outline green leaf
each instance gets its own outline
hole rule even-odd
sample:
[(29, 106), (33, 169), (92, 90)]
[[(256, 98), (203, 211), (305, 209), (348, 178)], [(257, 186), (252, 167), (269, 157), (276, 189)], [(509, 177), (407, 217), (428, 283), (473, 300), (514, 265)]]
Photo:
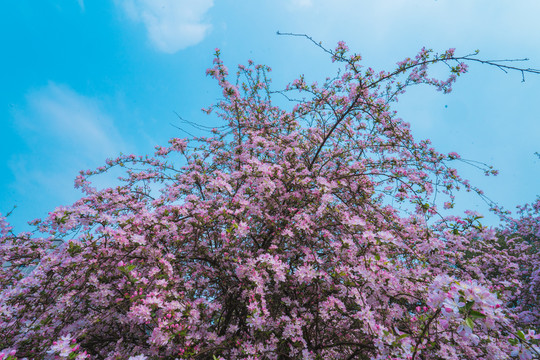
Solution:
[(474, 325), (473, 321), (469, 316), (465, 321), (466, 325), (470, 328), (473, 329)]
[(520, 339), (525, 340), (525, 336), (523, 332), (521, 330), (517, 332), (517, 335)]
[(473, 319), (481, 318), (482, 319), (486, 318), (486, 315), (480, 312), (473, 310), (471, 310), (469, 314), (469, 316)]
[(81, 246), (72, 242), (69, 242), (69, 245), (67, 250), (70, 255), (70, 256), (74, 256), (81, 252), (82, 248)]
[(475, 302), (473, 301), (468, 301), (465, 306), (465, 308), (467, 311), (471, 310)]

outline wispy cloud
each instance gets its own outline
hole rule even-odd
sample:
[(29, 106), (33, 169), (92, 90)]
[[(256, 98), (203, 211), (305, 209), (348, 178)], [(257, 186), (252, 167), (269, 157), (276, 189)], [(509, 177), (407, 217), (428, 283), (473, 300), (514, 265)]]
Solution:
[(123, 146), (121, 138), (114, 125), (113, 119), (104, 111), (103, 106), (98, 100), (79, 94), (67, 86), (50, 82), (46, 87), (27, 93), (27, 108), (25, 113), (18, 115), (18, 126), (20, 130), (27, 133), (31, 132), (41, 137), (45, 136), (59, 146), (73, 147), (78, 150), (79, 155), (90, 160), (102, 159), (120, 151)]
[(67, 86), (50, 83), (45, 87), (31, 91), (27, 94), (25, 107), (12, 114), (17, 130), (26, 145), (27, 149), (12, 153), (9, 163), (14, 180), (12, 187), (23, 198), (32, 196), (57, 199), (56, 201), (65, 202), (74, 200), (73, 181), (79, 170), (96, 167), (104, 164), (105, 159), (115, 157), (121, 152), (127, 152), (132, 149), (124, 141), (115, 126), (112, 117), (108, 115), (102, 104), (96, 99), (79, 94)]
[(290, 5), (291, 5), (295, 8), (305, 8), (313, 6), (313, 0), (291, 0)]
[(142, 22), (147, 30), (149, 39), (156, 48), (161, 51), (167, 53), (174, 53), (178, 51), (201, 42), (211, 29), (211, 25), (205, 21), (206, 13), (213, 5), (213, 0), (117, 0), (117, 3), (133, 21)]
[(81, 9), (81, 11), (85, 12), (83, 11), (85, 11), (85, 7), (84, 0), (77, 0), (78, 3)]

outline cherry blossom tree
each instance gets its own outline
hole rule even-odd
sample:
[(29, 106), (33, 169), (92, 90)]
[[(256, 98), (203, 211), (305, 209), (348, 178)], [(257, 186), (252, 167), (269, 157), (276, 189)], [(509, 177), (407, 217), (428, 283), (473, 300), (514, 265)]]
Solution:
[[(479, 192), (450, 166), (460, 158), (457, 153), (441, 154), (431, 147), (429, 140), (415, 141), (408, 125), (392, 109), (392, 105), (409, 86), (425, 83), (447, 94), (458, 77), (467, 71), (466, 61), (481, 61), (473, 54), (458, 58), (451, 49), (439, 54), (423, 48), (416, 57), (402, 60), (392, 72), (377, 72), (362, 65), (361, 58), (340, 41), (335, 50), (324, 49), (342, 70), (319, 85), (300, 77), (280, 92), (270, 89), (269, 68), (261, 65), (240, 66), (234, 83), (217, 50), (213, 67), (207, 71), (223, 90), (223, 99), (204, 111), (222, 121), (223, 127), (208, 128), (209, 136), (189, 139), (172, 138), (166, 147), (157, 146), (154, 157), (120, 156), (97, 170), (82, 172), (75, 182), (85, 195), (73, 205), (55, 209), (46, 219), (33, 222), (42, 235), (30, 233), (15, 234), (3, 217), (0, 223), (0, 350), (0, 359), (479, 359), (538, 358), (538, 255), (538, 206), (523, 208), (523, 217), (499, 231), (481, 226), (475, 213), (460, 217), (443, 215), (453, 203), (456, 189)], [(92, 187), (90, 179), (115, 167), (126, 170), (121, 186), (99, 190)], [(431, 77), (428, 70), (437, 65), (448, 66), (449, 76), (443, 80)], [(289, 99), (291, 109), (275, 106), (276, 99)], [(505, 63), (488, 63), (511, 71)], [(523, 73), (537, 70), (515, 68)], [(520, 259), (523, 250), (531, 256)], [(486, 166), (487, 175), (495, 171)]]

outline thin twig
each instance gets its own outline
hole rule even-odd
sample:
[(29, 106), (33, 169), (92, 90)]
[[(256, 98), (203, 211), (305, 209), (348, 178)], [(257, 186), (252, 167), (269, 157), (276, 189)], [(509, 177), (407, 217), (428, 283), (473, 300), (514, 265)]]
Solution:
[(6, 214), (6, 217), (9, 217), (17, 207), (15, 204), (12, 209)]
[(309, 40), (318, 47), (322, 49), (324, 51), (328, 53), (333, 56), (336, 55), (330, 50), (329, 50), (323, 46), (322, 47), (322, 42), (317, 42), (311, 37), (306, 34), (288, 33), (283, 33), (278, 30), (276, 33), (279, 36), (286, 36), (303, 37)]

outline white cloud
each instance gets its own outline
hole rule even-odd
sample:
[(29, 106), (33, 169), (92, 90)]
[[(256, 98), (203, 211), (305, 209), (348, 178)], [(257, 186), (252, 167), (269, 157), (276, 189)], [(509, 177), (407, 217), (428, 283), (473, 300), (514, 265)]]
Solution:
[(205, 22), (204, 19), (207, 12), (213, 5), (213, 0), (118, 0), (117, 2), (130, 18), (134, 21), (143, 23), (147, 30), (149, 39), (156, 48), (161, 51), (167, 53), (174, 53), (178, 51), (201, 42), (211, 29), (211, 25)]

